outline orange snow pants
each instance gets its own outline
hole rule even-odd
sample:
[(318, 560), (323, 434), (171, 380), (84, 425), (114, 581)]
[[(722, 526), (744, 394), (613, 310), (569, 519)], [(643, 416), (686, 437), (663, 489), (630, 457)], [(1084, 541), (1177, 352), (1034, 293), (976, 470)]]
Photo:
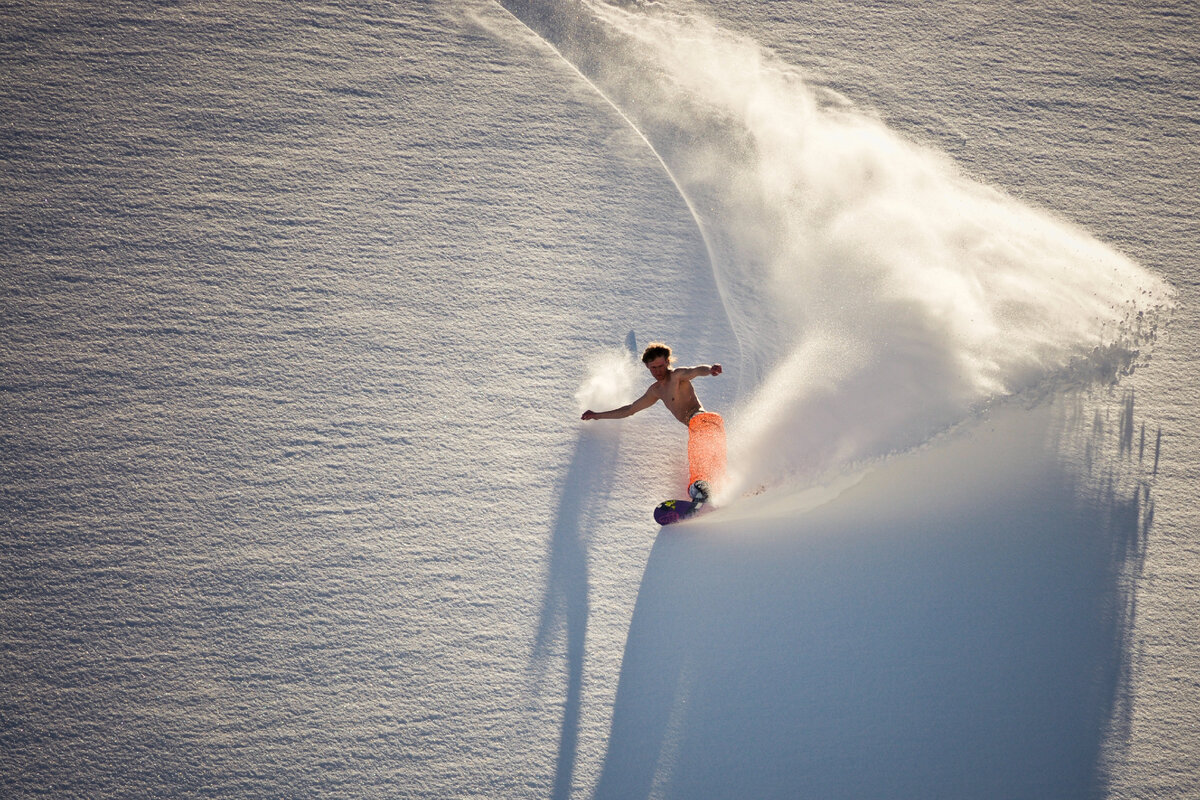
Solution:
[(726, 439), (723, 421), (720, 415), (712, 412), (699, 412), (690, 418), (688, 424), (689, 434), (688, 441), (689, 487), (697, 480), (706, 480), (715, 489), (724, 479), (726, 468)]

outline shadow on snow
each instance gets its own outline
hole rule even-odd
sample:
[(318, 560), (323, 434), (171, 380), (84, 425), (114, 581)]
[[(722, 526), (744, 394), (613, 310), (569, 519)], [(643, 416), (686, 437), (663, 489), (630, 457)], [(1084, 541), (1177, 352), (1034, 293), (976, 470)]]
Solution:
[[(1067, 420), (1045, 408), (1004, 412), (974, 432), (883, 465), (832, 502), (792, 519), (756, 518), (752, 498), (729, 520), (719, 515), (660, 534), (649, 558), (627, 639), (605, 763), (595, 794), (596, 798), (767, 798), (1090, 797), (1103, 791), (1103, 744), (1119, 711), (1133, 601), (1126, 577), (1137, 571), (1152, 510), (1146, 486), (1123, 484), (1112, 470), (1072, 468), (1062, 454), (1063, 438), (1078, 441), (1103, 437), (1100, 421)], [(1122, 416), (1121, 431), (1131, 425), (1131, 402)], [(1083, 441), (1090, 455), (1100, 442)]]
[(596, 464), (609, 464), (615, 461), (620, 442), (619, 430), (613, 429), (587, 428), (580, 433), (560, 497), (550, 546), (547, 582), (534, 650), (534, 661), (542, 670), (550, 660), (548, 652), (555, 638), (565, 633), (567, 674), (566, 691), (552, 798), (559, 800), (569, 797), (575, 763), (581, 711), (583, 674), (589, 605), (588, 596), (587, 542), (592, 528), (590, 509), (604, 507), (609, 491), (604, 471), (596, 469)]

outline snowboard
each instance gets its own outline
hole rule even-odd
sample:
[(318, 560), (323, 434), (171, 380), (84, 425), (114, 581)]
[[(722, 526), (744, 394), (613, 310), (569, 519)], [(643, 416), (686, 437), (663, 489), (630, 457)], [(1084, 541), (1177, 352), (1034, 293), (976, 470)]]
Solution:
[(694, 515), (703, 507), (703, 503), (698, 503), (687, 500), (672, 500), (661, 502), (654, 510), (654, 519), (661, 526), (669, 525), (689, 518)]
[(667, 500), (661, 503), (655, 508), (654, 517), (657, 522), (663, 526), (684, 520), (698, 513), (711, 496), (711, 487), (707, 480), (701, 479), (694, 482), (689, 488), (688, 493), (692, 500)]

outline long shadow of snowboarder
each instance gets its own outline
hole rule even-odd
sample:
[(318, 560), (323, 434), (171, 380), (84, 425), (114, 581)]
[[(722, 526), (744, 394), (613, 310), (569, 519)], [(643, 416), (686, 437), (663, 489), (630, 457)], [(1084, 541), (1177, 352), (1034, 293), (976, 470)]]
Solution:
[(540, 676), (552, 659), (551, 647), (565, 631), (567, 677), (565, 702), (552, 797), (556, 800), (569, 798), (575, 762), (580, 716), (586, 635), (589, 612), (587, 555), (588, 541), (594, 527), (593, 510), (605, 506), (609, 491), (608, 473), (619, 451), (620, 431), (614, 428), (589, 427), (581, 432), (561, 493), (549, 550), (549, 566), (539, 625), (534, 647), (534, 664)]

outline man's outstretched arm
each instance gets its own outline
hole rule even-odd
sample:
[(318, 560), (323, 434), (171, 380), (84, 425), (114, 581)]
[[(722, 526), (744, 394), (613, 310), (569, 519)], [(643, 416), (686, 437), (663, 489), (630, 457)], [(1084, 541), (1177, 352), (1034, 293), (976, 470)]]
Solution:
[(680, 375), (683, 379), (690, 380), (697, 377), (708, 376), (716, 376), (722, 374), (722, 368), (720, 364), (715, 364), (711, 365), (701, 365), (683, 368), (676, 368), (673, 372)]
[(658, 398), (653, 392), (653, 385), (639, 398), (631, 403), (613, 410), (598, 412), (588, 410), (583, 413), (581, 420), (614, 419), (624, 418), (654, 405)]

